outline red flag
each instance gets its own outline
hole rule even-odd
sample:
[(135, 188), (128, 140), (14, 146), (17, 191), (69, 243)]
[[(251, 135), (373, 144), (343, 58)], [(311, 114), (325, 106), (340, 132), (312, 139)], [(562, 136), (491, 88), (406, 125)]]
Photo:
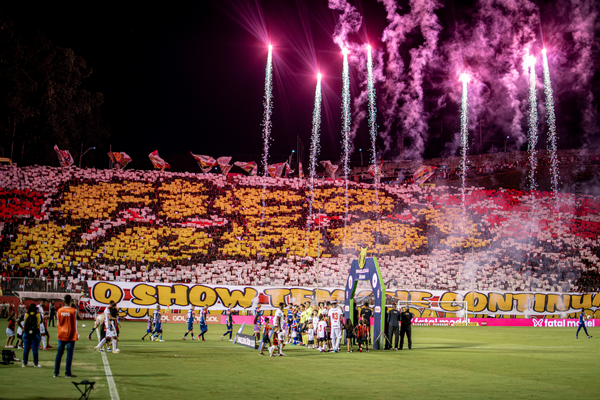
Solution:
[(224, 157), (220, 157), (217, 159), (217, 163), (219, 166), (223, 175), (227, 175), (227, 174), (232, 167), (233, 166), (228, 163), (231, 161), (232, 157), (222, 156)]
[(67, 167), (73, 164), (74, 162), (72, 157), (69, 151), (67, 150), (60, 150), (55, 144), (54, 149), (58, 156), (61, 167)]
[(284, 169), (287, 164), (287, 162), (283, 163), (280, 163), (268, 165), (267, 170), (267, 171), (271, 177), (275, 178), (276, 177), (281, 177), (282, 173)]
[(171, 168), (169, 164), (161, 158), (159, 157), (158, 150), (156, 150), (148, 155), (155, 169), (158, 169), (163, 170), (167, 168)]
[(111, 160), (113, 163), (116, 169), (124, 169), (128, 163), (129, 163), (133, 160), (124, 152), (109, 152), (108, 155)]
[(437, 167), (431, 166), (425, 166), (423, 165), (416, 170), (413, 177), (415, 183), (420, 185), (424, 183), (434, 174), (434, 170), (438, 168)]
[(294, 170), (293, 171), (287, 162), (286, 161), (285, 174), (286, 179), (288, 176), (289, 175), (293, 174)]
[(191, 152), (189, 153), (194, 157), (197, 162), (203, 173), (205, 173), (209, 172), (211, 168), (217, 165), (217, 161), (213, 158), (209, 156), (205, 155), (196, 155)]
[(331, 161), (327, 160), (319, 162), (325, 167), (325, 168), (331, 179), (335, 179), (335, 172), (338, 170), (339, 166), (337, 165), (332, 164)]
[(238, 161), (233, 163), (235, 164), (234, 165), (239, 167), (249, 173), (250, 176), (255, 176), (257, 173), (257, 165), (255, 161), (248, 162), (244, 162)]

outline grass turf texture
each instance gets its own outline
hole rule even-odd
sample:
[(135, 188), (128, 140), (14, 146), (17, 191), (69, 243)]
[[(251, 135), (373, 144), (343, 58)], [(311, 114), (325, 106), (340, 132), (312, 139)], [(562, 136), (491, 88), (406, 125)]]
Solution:
[[(339, 354), (327, 354), (297, 346), (285, 346), (286, 357), (259, 357), (256, 351), (218, 339), (225, 330), (223, 325), (210, 325), (206, 343), (180, 339), (187, 326), (183, 324), (164, 324), (164, 343), (139, 340), (146, 329), (146, 322), (124, 322), (119, 343), (121, 354), (107, 354), (117, 388), (121, 399), (163, 399), (180, 397), (265, 399), (408, 398), (502, 398), (599, 398), (600, 385), (597, 375), (600, 365), (600, 337), (589, 339), (581, 332), (578, 341), (572, 328), (413, 327), (413, 351), (376, 351), (347, 354), (344, 346)], [(73, 368), (76, 379), (64, 379), (64, 355), (60, 378), (52, 378), (56, 350), (40, 351), (40, 362), (43, 368), (22, 368), (19, 362), (9, 367), (0, 365), (0, 399), (77, 399), (78, 393), (70, 381), (97, 381), (91, 399), (110, 399), (101, 355), (92, 350), (98, 340), (89, 341), (87, 337), (93, 321), (85, 321), (87, 328), (80, 328), (81, 339), (76, 344)], [(50, 328), (51, 342), (56, 348), (56, 328)], [(7, 322), (3, 319), (0, 323), (1, 332), (5, 333)], [(251, 327), (246, 327), (245, 333), (251, 334)], [(23, 350), (16, 350), (19, 359)]]

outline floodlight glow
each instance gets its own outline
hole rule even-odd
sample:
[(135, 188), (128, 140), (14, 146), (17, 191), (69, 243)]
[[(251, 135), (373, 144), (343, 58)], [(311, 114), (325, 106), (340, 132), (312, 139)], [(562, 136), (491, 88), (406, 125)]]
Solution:
[(317, 79), (320, 80), (321, 80), (322, 76), (322, 74), (320, 73), (317, 74)]
[(466, 83), (468, 83), (470, 80), (470, 75), (467, 73), (462, 73), (459, 78), (459, 81)]
[(547, 50), (545, 49), (547, 48), (543, 48), (542, 50), (542, 54), (545, 55), (546, 55)]
[(348, 50), (347, 48), (343, 48), (342, 50), (342, 54), (345, 56), (349, 55), (348, 54)]
[(367, 47), (368, 51), (371, 51), (372, 48), (370, 44), (367, 44)]
[(269, 51), (272, 51), (273, 49), (273, 47), (270, 43), (268, 46)]

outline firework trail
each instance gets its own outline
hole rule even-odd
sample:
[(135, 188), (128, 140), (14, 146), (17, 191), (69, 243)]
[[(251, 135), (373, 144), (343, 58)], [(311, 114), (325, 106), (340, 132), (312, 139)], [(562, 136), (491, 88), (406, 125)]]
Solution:
[(548, 144), (550, 152), (551, 168), (551, 181), (552, 189), (554, 193), (556, 202), (558, 201), (558, 175), (557, 142), (556, 121), (554, 107), (553, 91), (550, 76), (548, 62), (546, 53), (546, 49), (542, 49), (543, 63), (543, 71), (544, 83), (545, 103), (547, 116), (548, 132)]
[(334, 42), (341, 48), (344, 58), (342, 76), (343, 80), (342, 97), (342, 146), (343, 170), (345, 182), (345, 207), (344, 230), (344, 245), (346, 241), (349, 202), (348, 197), (348, 177), (350, 172), (349, 167), (351, 118), (350, 103), (350, 89), (349, 66), (348, 62), (349, 46), (347, 42), (347, 37), (349, 33), (357, 32), (362, 24), (362, 18), (354, 6), (350, 5), (346, 0), (329, 0), (328, 7), (333, 10), (341, 11), (340, 17), (336, 25), (333, 38)]
[(461, 198), (463, 210), (463, 223), (465, 219), (465, 190), (467, 149), (468, 139), (468, 125), (469, 121), (468, 116), (468, 90), (467, 85), (470, 79), (469, 74), (463, 73), (460, 77), (463, 87), (462, 87), (461, 110), (461, 129), (460, 133), (461, 147), (461, 160), (460, 171), (462, 184), (461, 187)]
[(345, 48), (343, 51), (343, 77), (342, 100), (342, 128), (343, 150), (343, 170), (345, 182), (345, 207), (344, 230), (344, 242), (345, 242), (347, 227), (349, 203), (348, 194), (348, 177), (350, 172), (349, 165), (349, 155), (350, 149), (349, 138), (351, 121), (350, 102), (350, 84), (348, 58), (348, 52)]
[(312, 132), (310, 144), (309, 172), (310, 182), (309, 215), (307, 221), (307, 229), (305, 255), (308, 248), (309, 240), (309, 235), (311, 227), (314, 196), (314, 182), (316, 170), (316, 164), (320, 149), (320, 142), (319, 137), (321, 121), (321, 104), (322, 100), (321, 79), (321, 75), (320, 72), (317, 76), (317, 83), (316, 87), (312, 123)]
[(272, 60), (272, 45), (269, 45), (268, 50), (268, 54), (265, 75), (265, 91), (263, 104), (264, 106), (262, 128), (263, 126), (263, 139), (264, 143), (263, 152), (263, 176), (266, 177), (268, 173), (268, 156), (272, 124), (271, 118), (272, 114), (272, 91), (273, 87), (272, 80), (273, 75)]
[(376, 95), (373, 76), (373, 63), (371, 51), (371, 46), (369, 45), (367, 49), (368, 50), (367, 57), (367, 64), (368, 84), (367, 82), (369, 104), (368, 108), (369, 112), (368, 124), (369, 128), (371, 143), (371, 164), (376, 165), (377, 156), (376, 149), (377, 130), (376, 115), (377, 112), (376, 107)]
[[(377, 153), (376, 149), (377, 129), (378, 129), (376, 121), (376, 94), (374, 84), (373, 70), (372, 49), (370, 45), (368, 45), (367, 50), (367, 84), (369, 104), (368, 108), (369, 112), (368, 124), (369, 128), (371, 143), (371, 163), (374, 167), (375, 177), (375, 191), (376, 213), (376, 219), (379, 225), (380, 220), (379, 216), (378, 177), (381, 175), (377, 168)], [(377, 248), (379, 232), (379, 230), (377, 231), (375, 247)]]
[(536, 148), (538, 140), (538, 125), (537, 102), (535, 65), (536, 61), (533, 56), (530, 55), (525, 58), (525, 64), (529, 71), (529, 79), (530, 83), (529, 92), (529, 106), (528, 139), (528, 151), (530, 168), (528, 177), (529, 181), (529, 188), (531, 192), (535, 191), (536, 187), (535, 175), (537, 166), (537, 152)]
[[(273, 73), (272, 66), (272, 54), (273, 46), (269, 44), (268, 49), (268, 53), (265, 76), (265, 91), (263, 105), (264, 105), (263, 118), (263, 139), (264, 143), (263, 154), (263, 173), (261, 221), (261, 227), (264, 227), (265, 210), (266, 204), (265, 205), (266, 187), (266, 178), (268, 175), (268, 156), (272, 123), (271, 119), (272, 113), (272, 91), (273, 87), (272, 80)], [(262, 229), (261, 231), (261, 237), (262, 235)]]

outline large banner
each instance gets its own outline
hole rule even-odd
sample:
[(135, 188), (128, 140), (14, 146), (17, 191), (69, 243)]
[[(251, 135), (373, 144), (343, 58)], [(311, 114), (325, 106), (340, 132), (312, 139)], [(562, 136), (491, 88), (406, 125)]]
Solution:
[[(207, 305), (213, 310), (225, 310), (230, 303), (236, 310), (252, 308), (260, 302), (265, 310), (274, 310), (281, 301), (287, 305), (316, 300), (321, 301), (344, 301), (344, 288), (321, 288), (274, 286), (237, 286), (167, 283), (135, 282), (87, 281), (90, 292), (90, 305), (96, 307), (105, 307), (111, 299), (118, 303), (118, 308), (140, 309), (155, 308), (157, 304), (174, 309), (185, 309), (192, 305), (199, 307)], [(386, 289), (387, 305), (393, 300), (410, 301), (412, 311), (416, 317), (456, 317), (460, 307), (451, 302), (466, 301), (468, 316), (524, 317), (539, 316), (552, 316), (564, 318), (575, 318), (577, 313), (583, 310), (600, 318), (600, 294), (596, 293), (513, 292), (469, 291), (430, 291)], [(370, 289), (356, 289), (355, 299), (373, 294)]]

